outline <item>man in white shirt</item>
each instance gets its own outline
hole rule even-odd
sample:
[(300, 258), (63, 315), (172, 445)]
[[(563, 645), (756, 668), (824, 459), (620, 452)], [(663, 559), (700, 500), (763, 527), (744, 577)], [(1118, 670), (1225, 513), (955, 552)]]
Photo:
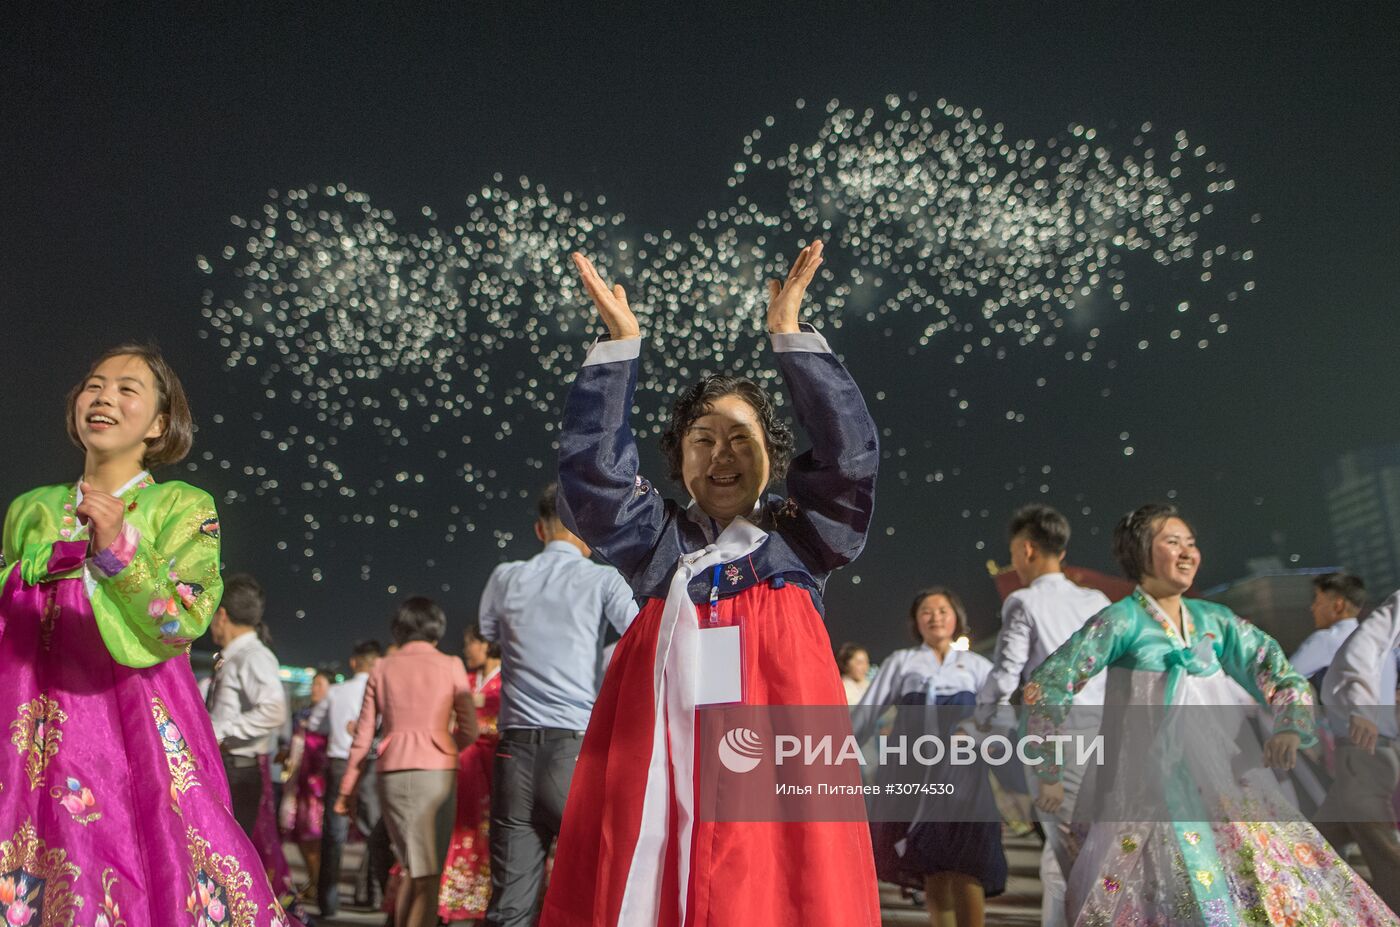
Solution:
[(1303, 641), (1289, 660), (1295, 671), (1313, 683), (1315, 689), (1321, 692), (1321, 675), (1330, 665), (1337, 651), (1358, 625), (1358, 616), (1365, 603), (1366, 589), (1361, 578), (1345, 572), (1332, 572), (1313, 579), (1313, 597), (1310, 607), (1316, 630)]
[(263, 588), (250, 574), (235, 574), (225, 578), (223, 596), (210, 628), (211, 637), (220, 648), (206, 698), (214, 734), (219, 744), (230, 789), (233, 816), (251, 838), (263, 789), (258, 757), (275, 752), (279, 732), (288, 714), (277, 658), (262, 640), (267, 633), (263, 620), (266, 600)]
[[(1062, 571), (1071, 528), (1064, 516), (1050, 506), (1035, 504), (1017, 510), (1009, 526), (1011, 564), (1026, 587), (1009, 594), (1002, 608), (1003, 625), (999, 634), (990, 672), (978, 692), (975, 718), (980, 729), (989, 730), (1001, 706), (1006, 706), (1031, 673), (1092, 616), (1111, 603), (1103, 593), (1075, 585)], [(1066, 885), (1060, 856), (1066, 855), (1060, 824), (1069, 822), (1084, 769), (1067, 764), (1063, 773), (1065, 800), (1054, 815), (1036, 809), (1046, 837), (1039, 870), (1043, 886), (1042, 923), (1048, 927), (1066, 924), (1065, 897)], [(1103, 705), (1104, 677), (1100, 673), (1075, 698), (1075, 706)], [(1031, 794), (1035, 796), (1035, 777), (1030, 775)]]
[(1396, 649), (1400, 642), (1400, 592), (1395, 593), (1365, 618), (1337, 651), (1323, 680), (1323, 700), (1334, 731), (1345, 724), (1346, 736), (1338, 743), (1334, 786), (1316, 813), (1318, 831), (1337, 848), (1355, 839), (1370, 870), (1372, 886), (1392, 910), (1400, 910), (1400, 835), (1396, 833), (1391, 798), (1400, 780), (1400, 757), (1397, 753), (1396, 686)]
[[(308, 727), (327, 736), (326, 796), (337, 795), (348, 766), (348, 759), (353, 738), (352, 729), (359, 716), (370, 671), (383, 653), (383, 648), (377, 640), (357, 642), (349, 659), (351, 678), (331, 687), (327, 695), (314, 709), (308, 720)], [(321, 852), (321, 863), (317, 889), (318, 905), (323, 916), (332, 918), (338, 911), (341, 861), (348, 834), (350, 818), (333, 812), (334, 802), (328, 800), (324, 806)], [(379, 819), (378, 797), (373, 786), (373, 776), (367, 771), (361, 778), (355, 823), (367, 837)], [(365, 900), (373, 901), (373, 893), (366, 884)]]

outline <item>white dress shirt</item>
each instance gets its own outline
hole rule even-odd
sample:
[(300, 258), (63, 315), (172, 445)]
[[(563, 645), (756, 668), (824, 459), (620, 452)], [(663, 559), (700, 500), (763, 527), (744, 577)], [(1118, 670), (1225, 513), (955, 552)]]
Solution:
[[(1027, 586), (1010, 594), (1003, 604), (1002, 617), (1003, 625), (998, 637), (990, 673), (977, 693), (977, 721), (984, 724), (995, 712), (996, 706), (1009, 704), (1011, 696), (1041, 663), (1092, 617), (1112, 603), (1102, 592), (1074, 584), (1062, 571), (1039, 576)], [(1075, 705), (1102, 705), (1106, 674), (1098, 674), (1074, 698)]]
[(308, 720), (308, 728), (328, 736), (327, 757), (333, 759), (348, 759), (353, 738), (350, 727), (359, 717), (369, 676), (368, 672), (360, 672), (345, 681), (332, 686), (323, 700), (315, 706)]
[(1339, 621), (1327, 628), (1316, 630), (1308, 635), (1289, 659), (1289, 663), (1303, 677), (1310, 678), (1316, 673), (1329, 667), (1337, 652), (1345, 641), (1356, 629), (1359, 623), (1356, 618), (1347, 618)]
[(211, 680), (209, 703), (211, 722), (215, 736), (225, 752), (236, 756), (255, 757), (273, 752), (277, 746), (278, 734), (288, 714), (285, 693), (280, 679), (278, 658), (258, 639), (256, 632), (243, 633), (221, 650), (219, 667)]
[[(1397, 679), (1396, 648), (1400, 643), (1400, 591), (1396, 591), (1363, 620), (1337, 651), (1323, 680), (1324, 705), (1342, 710), (1367, 709), (1365, 716), (1376, 723), (1380, 735), (1394, 739), (1397, 735), (1397, 723), (1394, 709)], [(1375, 711), (1376, 706), (1389, 707), (1389, 711)]]

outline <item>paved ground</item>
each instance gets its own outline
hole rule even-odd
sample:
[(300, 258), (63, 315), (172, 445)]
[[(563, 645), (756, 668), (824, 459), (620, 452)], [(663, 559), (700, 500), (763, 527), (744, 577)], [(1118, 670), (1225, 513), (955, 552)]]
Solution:
[[(1028, 839), (1008, 838), (1006, 844), (1010, 875), (1006, 894), (989, 901), (987, 927), (1035, 927), (1039, 924), (1040, 886), (1038, 878), (1039, 843), (1033, 837)], [(897, 887), (882, 884), (883, 927), (927, 927), (929, 920), (926, 913), (901, 897)], [(343, 910), (331, 920), (317, 918), (317, 924), (336, 925), (380, 925), (386, 920), (383, 914)], [(345, 871), (352, 872), (359, 862), (361, 847), (349, 846), (344, 863)], [(303, 878), (296, 849), (289, 844), (287, 854), (296, 878)], [(348, 893), (351, 886), (347, 883), (342, 891)]]

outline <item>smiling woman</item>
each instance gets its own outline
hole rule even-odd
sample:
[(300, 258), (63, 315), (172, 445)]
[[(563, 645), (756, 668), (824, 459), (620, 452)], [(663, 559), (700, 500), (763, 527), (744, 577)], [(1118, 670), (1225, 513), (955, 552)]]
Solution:
[(16, 749), (0, 751), (0, 838), (18, 894), (0, 895), (0, 911), (14, 923), (72, 923), (76, 910), (99, 911), (115, 924), (119, 908), (143, 923), (226, 922), (278, 927), (291, 923), (273, 896), (257, 854), (229, 811), (230, 795), (218, 744), (190, 667), (188, 645), (208, 628), (222, 592), (218, 517), (209, 494), (182, 482), (156, 483), (148, 469), (180, 461), (191, 446), (192, 421), (179, 379), (154, 348), (126, 344), (102, 355), (68, 395), (66, 428), (85, 456), (81, 480), (30, 490), (11, 504), (5, 520), (0, 578), (0, 684), (18, 706), (7, 719)]
[[(784, 927), (877, 927), (880, 917), (869, 831), (862, 822), (721, 822), (702, 820), (694, 790), (702, 765), (713, 757), (694, 753), (697, 708), (709, 705), (846, 705), (822, 617), (821, 591), (830, 573), (861, 553), (870, 522), (879, 452), (876, 431), (858, 388), (820, 335), (797, 324), (802, 297), (821, 262), (822, 245), (804, 247), (784, 283), (770, 282), (768, 326), (776, 363), (791, 389), (796, 415), (813, 448), (792, 459), (792, 435), (763, 389), (747, 379), (722, 375), (703, 378), (680, 396), (661, 444), (671, 473), (693, 500), (688, 506), (667, 500), (638, 472), (638, 454), (629, 418), (639, 370), (640, 328), (620, 286), (608, 287), (581, 254), (574, 261), (611, 337), (592, 347), (567, 401), (560, 445), (560, 513), (570, 528), (623, 574), (643, 606), (613, 654), (575, 769), (541, 923), (550, 927), (621, 924), (672, 927), (750, 923)], [(788, 495), (768, 494), (771, 482), (785, 475)]]
[[(1104, 790), (1081, 785), (1079, 802), (1092, 795), (1107, 808), (1143, 808), (1157, 798), (1168, 813), (1153, 821), (1123, 822), (1121, 813), (1079, 815), (1093, 822), (1068, 878), (1068, 913), (1072, 923), (1172, 923), (1219, 924), (1300, 922), (1299, 899), (1307, 898), (1307, 910), (1317, 923), (1400, 924), (1380, 899), (1332, 849), (1312, 824), (1292, 813), (1272, 774), (1257, 777), (1235, 771), (1237, 730), (1225, 723), (1226, 709), (1197, 707), (1189, 717), (1199, 743), (1230, 744), (1231, 756), (1220, 762), (1207, 751), (1170, 749), (1170, 736), (1158, 736), (1149, 724), (1104, 723), (1112, 761), (1127, 764), (1140, 757), (1171, 757), (1157, 765), (1138, 765), (1139, 776), (1121, 775)], [(1186, 597), (1202, 561), (1193, 530), (1174, 505), (1148, 504), (1124, 516), (1115, 529), (1113, 549), (1126, 574), (1139, 584), (1132, 594), (1096, 614), (1035, 670), (1023, 692), (1031, 734), (1060, 733), (1070, 707), (1092, 678), (1106, 671), (1105, 706), (1224, 706), (1234, 704), (1240, 686), (1253, 700), (1272, 709), (1274, 733), (1263, 743), (1263, 765), (1292, 769), (1298, 748), (1315, 744), (1311, 688), (1290, 665), (1276, 641), (1220, 604)], [(1037, 807), (1054, 814), (1065, 799), (1060, 766), (1041, 763)], [(1261, 867), (1253, 847), (1296, 847), (1298, 855)], [(1241, 808), (1264, 819), (1241, 823)]]
[(772, 400), (762, 388), (750, 380), (727, 375), (712, 375), (692, 385), (675, 402), (670, 423), (660, 439), (671, 479), (681, 482), (700, 508), (725, 525), (736, 516), (749, 514), (760, 496), (773, 480), (785, 478), (793, 450), (793, 431), (777, 416)]

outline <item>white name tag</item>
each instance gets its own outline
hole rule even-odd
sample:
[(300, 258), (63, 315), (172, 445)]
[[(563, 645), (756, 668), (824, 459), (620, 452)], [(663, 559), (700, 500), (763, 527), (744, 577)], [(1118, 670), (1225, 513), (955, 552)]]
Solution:
[(701, 628), (699, 635), (698, 679), (696, 685), (696, 706), (734, 704), (743, 702), (742, 661), (740, 641), (740, 627), (736, 625), (716, 628)]

